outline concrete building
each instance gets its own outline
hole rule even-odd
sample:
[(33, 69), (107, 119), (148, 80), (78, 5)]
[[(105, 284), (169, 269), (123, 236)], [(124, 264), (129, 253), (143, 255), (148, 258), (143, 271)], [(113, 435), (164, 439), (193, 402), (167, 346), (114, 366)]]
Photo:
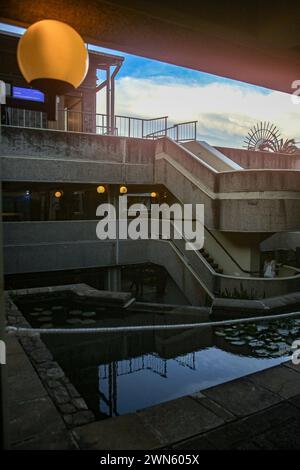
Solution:
[[(1, 109), (0, 166), (3, 195), (4, 266), (6, 287), (63, 286), (18, 290), (17, 297), (40, 294), (50, 296), (69, 290), (85, 303), (109, 295), (89, 287), (106, 285), (110, 289), (134, 289), (141, 296), (145, 275), (166, 302), (165, 285), (172, 289), (171, 302), (201, 305), (221, 296), (259, 299), (274, 295), (281, 296), (264, 302), (227, 301), (229, 318), (234, 316), (234, 303), (241, 318), (243, 304), (263, 308), (267, 305), (282, 313), (287, 293), (299, 291), (299, 157), (227, 148), (215, 148), (196, 138), (196, 123), (169, 123), (166, 116), (152, 119), (116, 115), (114, 108), (114, 77), (122, 63), (122, 57), (90, 53), (91, 69), (78, 92), (59, 97), (56, 121), (49, 121), (47, 98), (23, 82), (15, 63), (15, 38), (2, 36), (0, 40), (1, 58), (10, 50), (1, 64), (0, 79), (7, 83), (7, 105)], [(6, 322), (3, 298), (0, 294), (0, 335), (8, 344), (8, 365), (0, 368), (0, 447), (16, 449), (158, 449), (225, 449), (299, 448), (299, 366), (289, 363), (208, 389), (188, 390), (189, 381), (181, 380), (186, 396), (113, 419), (91, 422), (90, 411), (84, 400), (74, 399), (75, 409), (70, 417), (70, 397), (81, 397), (63, 369), (68, 361), (66, 336), (55, 336), (61, 348), (59, 357), (39, 338), (4, 336)], [(300, 77), (298, 7), (274, 2), (211, 2), (207, 3), (134, 0), (61, 1), (51, 0), (11, 0), (1, 6), (0, 21), (26, 27), (43, 18), (62, 20), (74, 27), (87, 42), (291, 93), (291, 82)], [(119, 413), (117, 378), (146, 368), (157, 376), (167, 377), (167, 361), (174, 358), (182, 370), (193, 370), (197, 348), (223, 349), (227, 333), (215, 335), (215, 327), (205, 329), (200, 340), (200, 331), (150, 332), (146, 340), (134, 334), (130, 341), (122, 332), (119, 337), (99, 336), (102, 345), (88, 344), (83, 335), (71, 352), (70, 363), (88, 365), (82, 382), (92, 382), (96, 407), (105, 403), (111, 416)], [(123, 185), (131, 202), (142, 202), (149, 208), (153, 202), (203, 203), (205, 207), (205, 245), (200, 251), (186, 251), (184, 240), (162, 238), (150, 240), (99, 240), (96, 236), (96, 207), (101, 202), (115, 202)], [(173, 321), (205, 321), (216, 318), (209, 308), (157, 306), (140, 302), (146, 314), (144, 320), (159, 323)], [(235, 336), (222, 360), (214, 354), (209, 360), (200, 360), (214, 375), (214, 363), (221, 369), (221, 382), (230, 378), (224, 374), (227, 364), (238, 370), (239, 354), (252, 355), (253, 347)], [(11, 299), (7, 295), (5, 308), (9, 325), (32, 327)], [(276, 278), (261, 278), (262, 266), (266, 252), (278, 261)], [(291, 335), (279, 323), (276, 356), (289, 352)], [(271, 346), (264, 327), (258, 333), (255, 352), (260, 368), (267, 353), (257, 348)], [(96, 111), (95, 95), (104, 86), (108, 92), (100, 114)], [(98, 67), (107, 74), (103, 83), (95, 79)], [(131, 324), (122, 309), (117, 322)], [(152, 391), (150, 382), (144, 382), (141, 394)], [(129, 299), (130, 295), (108, 293), (113, 297)], [(225, 299), (216, 299), (215, 303), (224, 308)], [(299, 304), (299, 294), (294, 296), (294, 306)], [(114, 320), (111, 307), (108, 320)], [(106, 390), (103, 385), (106, 379), (110, 382)], [(10, 434), (4, 429), (9, 421)], [(271, 327), (271, 343), (275, 335)], [(204, 383), (200, 367), (199, 378)]]
[[(87, 274), (102, 280), (100, 284), (112, 287), (111, 273), (119, 280), (117, 284), (121, 289), (120, 276), (121, 268), (144, 265), (162, 266), (181, 291), (187, 302), (198, 306), (217, 296), (259, 298), (281, 295), (298, 290), (300, 275), (297, 263), (288, 264), (284, 258), (279, 265), (275, 279), (262, 278), (263, 249), (271, 251), (273, 256), (277, 256), (276, 234), (296, 233), (300, 228), (300, 172), (300, 157), (213, 147), (204, 142), (196, 140), (196, 122), (168, 125), (167, 117), (145, 119), (115, 115), (114, 107), (114, 79), (123, 61), (123, 57), (90, 52), (90, 68), (86, 79), (76, 92), (59, 97), (57, 105), (57, 121), (47, 121), (47, 97), (35, 97), (21, 76), (16, 63), (16, 37), (0, 35), (1, 53), (6, 55), (0, 70), (0, 78), (7, 83), (7, 105), (2, 107), (2, 132), (1, 155), (3, 190), (4, 250), (4, 270), (7, 286), (25, 287), (49, 282), (56, 277), (62, 283), (74, 278), (85, 279)], [(201, 203), (205, 205), (205, 245), (201, 251), (185, 251), (184, 240), (139, 240), (99, 241), (96, 236), (96, 209), (99, 203), (115, 200), (121, 185), (126, 185), (131, 202), (158, 202)], [(96, 112), (96, 92), (106, 87), (106, 98), (102, 114)], [(100, 69), (106, 72), (105, 80), (99, 83), (96, 72)], [(104, 186), (105, 192), (100, 194), (96, 191), (99, 184)], [(295, 252), (298, 237), (292, 234)], [(273, 241), (270, 250), (267, 243), (271, 236)]]

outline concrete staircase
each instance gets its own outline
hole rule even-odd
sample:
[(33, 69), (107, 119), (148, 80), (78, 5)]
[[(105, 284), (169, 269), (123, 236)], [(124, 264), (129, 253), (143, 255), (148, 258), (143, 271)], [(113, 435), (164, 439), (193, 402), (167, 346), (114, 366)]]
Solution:
[(203, 249), (199, 250), (201, 254), (206, 260), (210, 265), (215, 272), (221, 274), (223, 274), (224, 271), (222, 267), (219, 266), (219, 265), (214, 259), (208, 252), (205, 248), (201, 248)]

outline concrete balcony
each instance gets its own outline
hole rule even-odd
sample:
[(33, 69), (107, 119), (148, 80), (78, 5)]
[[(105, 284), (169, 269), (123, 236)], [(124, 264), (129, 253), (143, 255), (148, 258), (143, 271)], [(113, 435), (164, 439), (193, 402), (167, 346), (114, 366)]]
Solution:
[(154, 148), (155, 144), (152, 140), (128, 138), (84, 133), (6, 126), (2, 126), (1, 160), (2, 164), (2, 181), (78, 182), (87, 183), (120, 183), (124, 182), (144, 184), (153, 183), (154, 165)]
[(192, 304), (196, 305), (203, 304), (207, 291), (206, 286), (191, 268), (187, 262), (173, 244), (162, 240), (119, 240), (118, 258), (116, 254), (116, 240), (110, 240), (100, 241), (96, 236), (96, 226), (98, 221), (94, 220), (82, 221), (24, 222), (4, 222), (4, 274), (34, 273), (64, 270), (106, 267), (150, 263), (164, 266), (181, 290)]
[(300, 230), (300, 170), (276, 169), (245, 169), (219, 172), (213, 167), (206, 163), (201, 153), (197, 155), (168, 139), (162, 139), (157, 142), (155, 167), (157, 183), (165, 185), (182, 203), (201, 203), (205, 205), (205, 225), (210, 229), (233, 232), (272, 232)]
[[(222, 231), (267, 233), (300, 230), (300, 169), (243, 169), (237, 165), (238, 169), (220, 172), (204, 160), (208, 145), (197, 155), (167, 137), (156, 140), (140, 139), (83, 133), (7, 126), (3, 126), (1, 151), (2, 171), (2, 181), (68, 182), (79, 183), (93, 183), (162, 184), (183, 203), (205, 203), (205, 223), (208, 228)], [(296, 166), (293, 158), (291, 165)], [(202, 143), (195, 143), (200, 148)]]
[(290, 293), (298, 290), (300, 276), (296, 270), (291, 274), (273, 279), (256, 278), (244, 275), (234, 276), (216, 273), (199, 251), (188, 251), (184, 248), (185, 240), (119, 240), (118, 259), (116, 255), (116, 240), (99, 241), (96, 236), (96, 220), (83, 221), (23, 222), (4, 222), (4, 274), (36, 273), (40, 272), (97, 267), (150, 263), (164, 266), (191, 304), (198, 305), (203, 303), (207, 295), (212, 298), (222, 295), (231, 295), (235, 293), (246, 294), (252, 298), (260, 298)]

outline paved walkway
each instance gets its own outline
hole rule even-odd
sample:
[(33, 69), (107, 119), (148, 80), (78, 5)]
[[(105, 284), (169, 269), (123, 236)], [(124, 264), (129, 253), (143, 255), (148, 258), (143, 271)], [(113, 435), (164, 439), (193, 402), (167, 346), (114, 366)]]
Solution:
[(10, 440), (12, 449), (70, 449), (74, 448), (106, 450), (157, 449), (161, 448), (194, 450), (211, 449), (300, 449), (300, 366), (294, 366), (289, 362), (261, 372), (208, 389), (198, 393), (154, 406), (138, 412), (77, 427), (71, 431), (67, 429), (58, 411), (42, 385), (34, 369), (16, 338), (9, 338), (8, 343), (9, 392), (10, 400)]
[(76, 443), (71, 434), (67, 429), (57, 409), (48, 395), (31, 363), (17, 339), (13, 337), (8, 337), (6, 341), (7, 349), (8, 388), (9, 404), (9, 437), (11, 450), (36, 450), (73, 449), (77, 448)]

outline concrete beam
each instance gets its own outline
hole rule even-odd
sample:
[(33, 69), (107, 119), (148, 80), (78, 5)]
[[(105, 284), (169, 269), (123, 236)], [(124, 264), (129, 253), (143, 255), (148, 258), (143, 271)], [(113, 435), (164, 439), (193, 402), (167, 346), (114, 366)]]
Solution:
[(26, 27), (36, 21), (46, 18), (61, 20), (70, 24), (89, 42), (117, 50), (131, 53), (227, 77), (291, 93), (291, 83), (300, 76), (299, 46), (298, 29), (299, 7), (296, 3), (290, 10), (285, 5), (267, 1), (258, 3), (248, 0), (239, 3), (217, 2), (206, 3), (204, 7), (201, 2), (190, 2), (184, 6), (179, 2), (163, 1), (152, 1), (150, 5), (148, 1), (106, 0), (60, 0), (40, 0), (38, 6), (35, 0), (10, 0), (1, 5), (1, 21), (8, 22)]

